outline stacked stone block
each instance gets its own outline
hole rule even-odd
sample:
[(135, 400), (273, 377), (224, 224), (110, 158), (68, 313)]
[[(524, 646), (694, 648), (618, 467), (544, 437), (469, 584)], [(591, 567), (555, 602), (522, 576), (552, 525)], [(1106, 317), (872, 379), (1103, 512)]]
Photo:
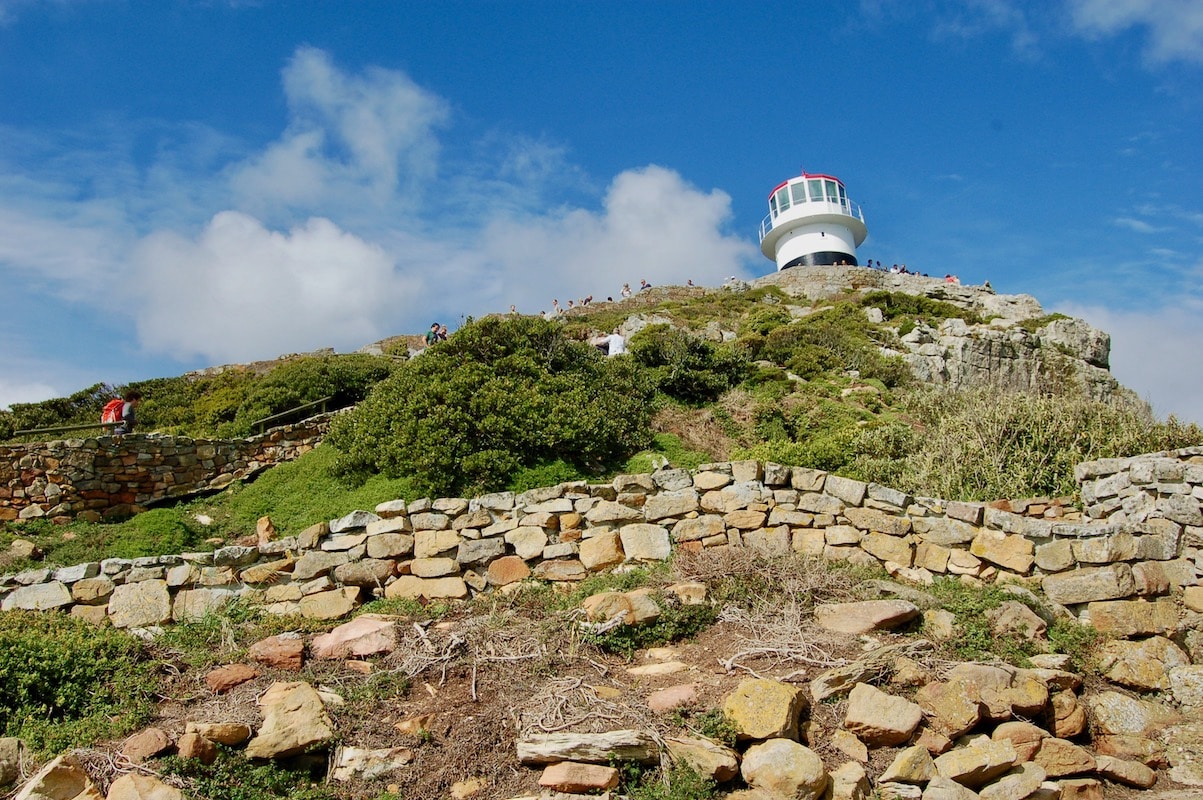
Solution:
[(76, 517), (96, 521), (103, 516), (128, 515), (154, 502), (221, 488), (236, 480), (245, 479), (270, 466), (295, 459), (319, 444), (329, 426), (329, 415), (294, 425), (277, 428), (258, 436), (234, 440), (214, 440), (139, 434), (0, 446), (0, 521), (49, 517), (64, 520)]
[(1086, 615), (1109, 601), (1156, 597), (1197, 584), (1203, 563), (1198, 546), (1199, 501), (1190, 480), (1203, 471), (1203, 449), (1129, 459), (1104, 476), (1102, 467), (1085, 464), (1090, 497), (1099, 498), (1098, 481), (1162, 476), (1160, 480), (1130, 484), (1158, 495), (1141, 505), (1144, 515), (1073, 522), (1030, 517), (982, 504), (913, 497), (892, 488), (807, 469), (750, 461), (705, 464), (693, 473), (678, 469), (621, 476), (606, 484), (566, 483), (521, 493), (501, 492), (470, 498), (398, 500), (315, 525), (295, 537), (201, 553), (129, 560), (114, 559), (56, 570), (42, 569), (0, 577), (2, 608), (60, 609), (127, 627), (142, 627), (197, 616), (234, 597), (244, 597), (276, 613), (330, 619), (341, 617), (368, 598), (464, 598), (533, 578), (556, 582), (572, 581), (628, 563), (665, 561), (675, 548), (696, 551), (750, 547), (773, 555), (795, 554), (881, 566), (898, 578), (925, 585), (941, 574), (982, 582), (1039, 579), (1049, 599)]

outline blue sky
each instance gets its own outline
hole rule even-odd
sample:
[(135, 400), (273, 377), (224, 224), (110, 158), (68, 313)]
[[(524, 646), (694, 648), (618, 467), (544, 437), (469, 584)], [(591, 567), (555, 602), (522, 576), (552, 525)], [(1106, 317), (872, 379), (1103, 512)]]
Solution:
[(533, 1), (0, 0), (0, 406), (64, 394), (99, 381), (117, 383), (329, 346), (345, 352), (380, 338), (510, 307), (536, 313), (557, 298), (616, 295), (623, 282), (719, 284), (727, 275), (760, 276), (774, 269), (755, 244), (769, 189), (802, 169), (838, 175), (864, 210), (870, 233), (860, 256), (1036, 296), (1047, 308), (1080, 315), (1113, 334), (1113, 372), (1164, 413), (1203, 420), (1203, 4), (1195, 0), (864, 0), (844, 3)]

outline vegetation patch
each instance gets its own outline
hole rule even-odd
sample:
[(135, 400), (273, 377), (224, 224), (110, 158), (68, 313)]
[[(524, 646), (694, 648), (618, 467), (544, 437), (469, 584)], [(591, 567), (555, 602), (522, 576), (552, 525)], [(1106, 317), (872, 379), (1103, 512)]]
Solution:
[(103, 739), (121, 736), (144, 724), (151, 715), (157, 668), (141, 641), (115, 629), (97, 626), (59, 613), (0, 612), (0, 730), (4, 735), (20, 737), (40, 755), (52, 755), (73, 747), (85, 747)]
[[(277, 762), (253, 762), (242, 753), (218, 744), (218, 756), (212, 765), (205, 765), (198, 759), (185, 759), (173, 756), (162, 759), (160, 768), (164, 774), (182, 779), (188, 789), (187, 794), (207, 800), (274, 800), (279, 797), (288, 800), (335, 800), (339, 795), (330, 787), (323, 784), (319, 773), (306, 769), (290, 769)], [(325, 763), (324, 758), (320, 766), (324, 771)]]

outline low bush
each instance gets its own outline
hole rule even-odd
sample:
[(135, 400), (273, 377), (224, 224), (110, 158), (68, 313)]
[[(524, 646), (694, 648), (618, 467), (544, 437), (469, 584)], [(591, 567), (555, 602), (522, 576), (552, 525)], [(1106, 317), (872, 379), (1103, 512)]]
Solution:
[(728, 347), (716, 346), (685, 331), (671, 328), (666, 325), (654, 325), (643, 329), (633, 336), (630, 343), (630, 351), (636, 362), (646, 367), (657, 390), (680, 402), (697, 405), (713, 401), (726, 390), (740, 382), (747, 373), (747, 363), (740, 353)]
[(339, 463), (346, 474), (382, 473), (389, 476), (410, 476), (421, 491), (442, 495), (474, 493), (505, 488), (523, 470), (562, 461), (584, 474), (596, 474), (617, 466), (650, 443), (651, 385), (631, 358), (604, 358), (590, 345), (570, 339), (556, 323), (531, 317), (472, 320), (447, 341), (400, 365), (354, 411), (337, 419), (327, 440), (345, 454)]
[(98, 627), (82, 620), (56, 613), (10, 611), (0, 613), (0, 728), (4, 735), (20, 737), (40, 755), (51, 755), (72, 747), (85, 747), (98, 741), (124, 735), (146, 722), (152, 711), (156, 668), (141, 641), (113, 628)]
[[(291, 769), (276, 762), (258, 763), (247, 759), (243, 753), (218, 744), (218, 758), (208, 766), (197, 759), (186, 759), (173, 756), (163, 759), (159, 767), (164, 774), (182, 779), (189, 795), (207, 800), (274, 800), (279, 797), (288, 800), (334, 800), (339, 796), (329, 787), (324, 785), (318, 770)], [(319, 764), (323, 770), (326, 762), (322, 760)]]

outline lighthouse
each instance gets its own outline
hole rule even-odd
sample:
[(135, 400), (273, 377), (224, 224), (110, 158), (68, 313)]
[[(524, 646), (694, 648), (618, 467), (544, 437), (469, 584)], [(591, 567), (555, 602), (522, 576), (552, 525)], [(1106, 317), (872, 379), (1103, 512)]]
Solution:
[(848, 198), (844, 183), (831, 175), (803, 173), (799, 177), (791, 178), (777, 186), (769, 195), (769, 214), (764, 218), (759, 231), (762, 253), (776, 263), (778, 271), (797, 266), (857, 265), (856, 248), (867, 238), (867, 229), (860, 207)]

